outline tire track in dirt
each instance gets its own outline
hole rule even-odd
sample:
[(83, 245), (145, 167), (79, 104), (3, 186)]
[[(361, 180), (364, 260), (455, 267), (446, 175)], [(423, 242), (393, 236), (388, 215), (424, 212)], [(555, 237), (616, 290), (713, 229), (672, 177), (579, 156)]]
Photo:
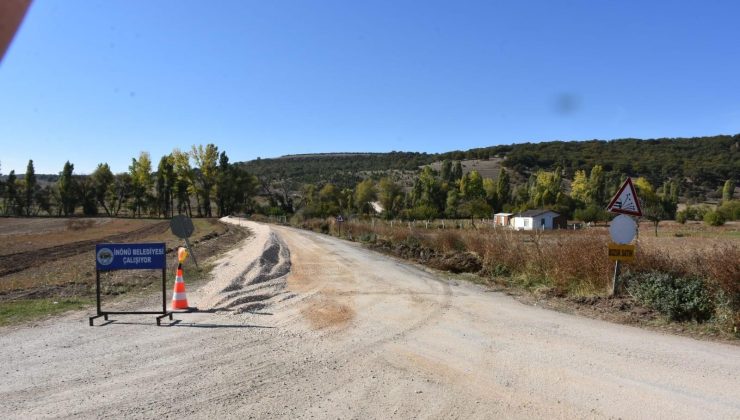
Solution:
[[(326, 240), (321, 235), (289, 228), (274, 228), (292, 249), (293, 265), (289, 281), (295, 290), (298, 282), (303, 282), (299, 290), (307, 286), (311, 288), (308, 305), (301, 313), (315, 329), (322, 330), (326, 329), (325, 334), (338, 333), (356, 317), (357, 305), (353, 301), (358, 297), (372, 300), (362, 303), (361, 312), (365, 314), (375, 311), (377, 306), (382, 304), (390, 297), (399, 297), (424, 307), (414, 317), (401, 324), (396, 324), (393, 329), (385, 329), (380, 335), (347, 352), (356, 354), (372, 352), (386, 344), (403, 338), (431, 324), (443, 316), (450, 308), (452, 297), (452, 291), (449, 284), (430, 275), (425, 276), (422, 287), (417, 283), (412, 286), (396, 284), (395, 279), (385, 277), (380, 273), (369, 272), (366, 266), (358, 266), (353, 254), (360, 252), (366, 257), (377, 258), (377, 255), (353, 244), (332, 240)], [(401, 263), (398, 267), (410, 276), (417, 276), (418, 272)], [(376, 290), (363, 290), (362, 279), (379, 286)], [(321, 282), (309, 280), (310, 275), (325, 280)], [(342, 284), (342, 280), (349, 280), (348, 284)], [(343, 254), (347, 256), (347, 260), (342, 261)], [(335, 267), (329, 272), (326, 267)], [(324, 268), (314, 272), (316, 267)]]
[(163, 221), (129, 232), (107, 236), (99, 239), (81, 241), (29, 251), (8, 254), (0, 256), (0, 277), (25, 270), (30, 267), (39, 265), (60, 259), (74, 256), (95, 250), (95, 245), (102, 242), (122, 242), (138, 240), (153, 235), (164, 233), (169, 229), (169, 221)]

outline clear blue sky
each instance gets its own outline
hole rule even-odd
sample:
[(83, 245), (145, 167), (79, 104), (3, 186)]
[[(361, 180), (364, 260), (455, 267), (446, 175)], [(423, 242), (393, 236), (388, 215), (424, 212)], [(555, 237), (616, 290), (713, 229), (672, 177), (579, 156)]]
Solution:
[(58, 173), (67, 159), (75, 164), (75, 173), (90, 173), (99, 162), (108, 162), (115, 172), (125, 171), (140, 151), (150, 151), (154, 165), (174, 148), (214, 142), (235, 161), (308, 152), (401, 150), (435, 152), (529, 141), (697, 136), (740, 133), (740, 2), (734, 1), (389, 1), (148, 1), (36, 0), (0, 66), (0, 171), (24, 173), (28, 159), (34, 159), (37, 173)]

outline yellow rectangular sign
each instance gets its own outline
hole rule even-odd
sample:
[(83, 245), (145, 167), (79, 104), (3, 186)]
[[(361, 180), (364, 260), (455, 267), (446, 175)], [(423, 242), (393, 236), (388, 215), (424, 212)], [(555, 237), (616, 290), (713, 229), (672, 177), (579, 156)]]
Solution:
[(625, 245), (610, 243), (608, 247), (608, 253), (610, 261), (620, 261), (629, 262), (633, 261), (635, 256), (636, 246), (629, 244)]

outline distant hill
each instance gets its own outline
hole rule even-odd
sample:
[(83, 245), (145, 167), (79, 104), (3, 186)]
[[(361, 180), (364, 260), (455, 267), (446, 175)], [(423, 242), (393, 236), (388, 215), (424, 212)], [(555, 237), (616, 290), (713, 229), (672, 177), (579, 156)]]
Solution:
[(602, 165), (606, 171), (616, 171), (632, 176), (644, 176), (657, 186), (670, 178), (679, 179), (682, 183), (714, 191), (728, 178), (740, 179), (740, 134), (690, 138), (632, 139), (577, 141), (559, 141), (502, 145), (436, 154), (405, 152), (375, 153), (334, 153), (291, 155), (270, 159), (259, 159), (241, 163), (247, 170), (258, 176), (267, 184), (280, 183), (287, 190), (295, 191), (304, 183), (320, 184), (330, 182), (342, 187), (351, 187), (366, 177), (378, 178), (388, 175), (402, 182), (411, 178), (420, 167), (427, 165), (439, 169), (442, 160), (463, 161), (465, 172), (476, 168), (484, 177), (496, 178), (501, 165), (513, 172), (516, 179), (523, 180), (538, 169), (553, 170), (559, 166), (570, 179), (576, 170), (588, 170), (595, 165)]
[(288, 184), (288, 190), (295, 190), (303, 184), (321, 184), (330, 182), (341, 187), (354, 187), (356, 183), (367, 177), (393, 174), (397, 178), (402, 178), (406, 172), (416, 172), (420, 166), (432, 163), (437, 159), (435, 154), (407, 152), (391, 152), (387, 153), (334, 153), (291, 155), (268, 159), (258, 159), (242, 163), (245, 169), (254, 174), (267, 183), (279, 182)]
[(440, 157), (450, 159), (471, 158), (485, 158), (498, 155), (505, 157), (504, 165), (508, 168), (524, 173), (542, 169), (552, 169), (559, 167), (565, 170), (567, 175), (571, 175), (577, 170), (588, 170), (596, 164), (602, 165), (606, 171), (618, 171), (631, 176), (644, 176), (656, 185), (669, 178), (677, 178), (710, 188), (718, 187), (727, 179), (733, 177), (737, 179), (740, 172), (740, 134), (732, 136), (726, 135), (708, 137), (686, 138), (669, 138), (642, 140), (638, 139), (623, 139), (607, 141), (594, 140), (588, 141), (559, 141), (536, 143), (523, 143), (506, 146), (496, 146), (460, 152), (449, 152)]

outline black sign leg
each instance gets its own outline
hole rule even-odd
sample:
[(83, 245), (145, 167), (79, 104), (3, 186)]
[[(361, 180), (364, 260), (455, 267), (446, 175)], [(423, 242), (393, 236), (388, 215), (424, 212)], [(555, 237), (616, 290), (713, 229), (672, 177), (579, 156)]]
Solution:
[(166, 305), (167, 304), (166, 299), (166, 268), (163, 268), (162, 273), (162, 313), (164, 314), (167, 312)]
[(96, 295), (97, 315), (101, 315), (101, 290), (100, 275), (100, 271), (96, 270)]
[[(89, 318), (89, 325), (93, 327), (94, 323), (93, 320), (103, 315), (101, 308), (101, 296), (100, 275), (100, 271), (96, 269), (96, 309), (97, 311), (95, 316)], [(107, 321), (107, 314), (105, 318)]]

